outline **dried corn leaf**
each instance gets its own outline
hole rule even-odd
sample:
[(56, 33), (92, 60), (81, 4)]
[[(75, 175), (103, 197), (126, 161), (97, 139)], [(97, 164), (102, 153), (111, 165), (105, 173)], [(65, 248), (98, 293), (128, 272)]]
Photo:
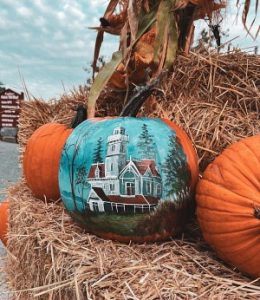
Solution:
[(95, 79), (91, 87), (89, 95), (88, 104), (88, 118), (93, 118), (95, 114), (95, 105), (98, 98), (100, 94), (101, 93), (114, 72), (122, 60), (122, 55), (121, 51), (118, 51), (113, 54), (112, 59), (109, 63), (106, 64), (98, 74)]

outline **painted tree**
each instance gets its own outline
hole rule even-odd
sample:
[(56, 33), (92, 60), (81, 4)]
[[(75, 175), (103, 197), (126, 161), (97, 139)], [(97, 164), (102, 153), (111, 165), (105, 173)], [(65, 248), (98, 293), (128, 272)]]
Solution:
[(0, 80), (0, 92), (6, 91), (5, 90), (5, 89), (4, 85)]
[(77, 170), (76, 172), (76, 176), (75, 183), (78, 184), (84, 184), (86, 182), (87, 174), (86, 170), (84, 166), (80, 166)]
[(93, 158), (93, 163), (99, 163), (103, 162), (102, 154), (103, 148), (102, 150), (102, 145), (103, 139), (100, 137), (97, 142), (96, 149), (95, 147)]
[(187, 167), (186, 158), (181, 145), (176, 137), (172, 136), (169, 141), (169, 148), (167, 157), (164, 163), (162, 168), (165, 179), (165, 184), (164, 184), (166, 191), (166, 196), (170, 199), (176, 199), (177, 195), (181, 192), (185, 191), (188, 185), (191, 178), (191, 174)]
[(142, 159), (155, 159), (155, 148), (153, 138), (153, 136), (149, 133), (148, 128), (146, 124), (143, 124), (142, 127), (142, 131), (140, 135), (139, 136), (139, 140), (137, 144), (139, 154)]

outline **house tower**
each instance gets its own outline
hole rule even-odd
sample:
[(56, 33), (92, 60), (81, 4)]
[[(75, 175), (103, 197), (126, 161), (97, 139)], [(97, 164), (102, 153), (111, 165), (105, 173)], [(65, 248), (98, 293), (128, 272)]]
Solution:
[(114, 129), (113, 134), (108, 137), (107, 146), (107, 152), (105, 162), (105, 177), (118, 177), (120, 172), (126, 164), (127, 154), (127, 144), (129, 140), (129, 136), (125, 134), (125, 128), (123, 127), (118, 127)]

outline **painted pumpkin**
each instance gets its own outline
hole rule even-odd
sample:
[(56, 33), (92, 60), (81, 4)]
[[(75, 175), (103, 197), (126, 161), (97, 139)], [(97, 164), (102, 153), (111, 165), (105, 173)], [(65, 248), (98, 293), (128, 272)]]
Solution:
[(72, 130), (61, 124), (53, 123), (48, 123), (37, 129), (32, 135), (28, 141), (24, 155), (23, 164), (24, 173), (27, 184), (37, 198), (51, 200), (56, 200), (60, 198), (60, 195), (58, 181), (58, 177), (59, 163), (62, 149), (66, 141)]
[(59, 183), (62, 199), (66, 208), (70, 212), (71, 216), (90, 232), (102, 237), (122, 241), (149, 241), (164, 240), (181, 232), (191, 211), (192, 203), (192, 196), (198, 175), (197, 156), (187, 135), (177, 125), (167, 120), (157, 119), (125, 117), (123, 118), (99, 118), (86, 120), (76, 128), (68, 139), (63, 149), (60, 166)]
[(260, 277), (260, 135), (244, 139), (232, 145), (228, 148), (210, 164), (204, 173), (202, 179), (198, 185), (196, 195), (198, 220), (205, 239), (217, 252), (221, 258), (232, 264), (242, 271), (256, 277)]
[(9, 202), (7, 201), (5, 201), (0, 203), (0, 238), (4, 245), (5, 244), (6, 246), (7, 239), (6, 237), (8, 225), (8, 218)]

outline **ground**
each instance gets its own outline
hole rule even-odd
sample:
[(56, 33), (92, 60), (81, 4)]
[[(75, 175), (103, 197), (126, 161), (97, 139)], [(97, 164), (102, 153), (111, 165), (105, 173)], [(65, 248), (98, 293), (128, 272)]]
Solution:
[[(18, 161), (18, 145), (13, 143), (0, 142), (0, 201), (3, 201), (6, 197), (6, 193), (5, 188), (9, 186), (18, 180), (21, 174), (21, 172)], [(0, 299), (3, 300), (8, 299), (8, 292), (4, 282), (3, 274), (0, 269)], [(4, 247), (0, 241), (0, 267), (1, 269), (2, 263), (2, 259), (6, 253)]]
[(7, 187), (18, 180), (20, 176), (20, 169), (18, 161), (18, 145), (13, 143), (1, 142), (0, 140), (0, 201), (1, 201), (6, 198), (5, 197), (5, 193), (3, 189)]

